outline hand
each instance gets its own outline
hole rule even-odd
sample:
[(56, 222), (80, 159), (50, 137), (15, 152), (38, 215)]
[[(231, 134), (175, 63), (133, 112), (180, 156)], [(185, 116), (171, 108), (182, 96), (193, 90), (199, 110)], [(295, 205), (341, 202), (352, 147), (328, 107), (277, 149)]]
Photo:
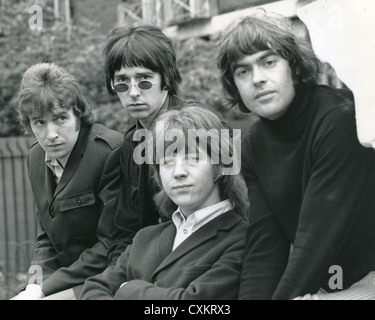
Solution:
[(13, 300), (39, 300), (44, 298), (45, 297), (40, 286), (36, 284), (30, 284), (28, 285), (27, 285), (25, 290), (21, 292), (16, 296), (10, 299)]

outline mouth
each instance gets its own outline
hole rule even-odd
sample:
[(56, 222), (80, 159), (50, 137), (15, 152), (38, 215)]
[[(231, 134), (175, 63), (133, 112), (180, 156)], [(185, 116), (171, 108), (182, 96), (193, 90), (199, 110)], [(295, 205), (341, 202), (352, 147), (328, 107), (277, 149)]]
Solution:
[(58, 144), (52, 144), (46, 146), (49, 148), (57, 148), (62, 146), (64, 144), (60, 143)]
[(267, 90), (259, 92), (255, 95), (255, 99), (258, 99), (267, 98), (274, 94), (275, 92), (276, 91)]
[(182, 190), (187, 189), (193, 186), (191, 185), (186, 184), (182, 185), (177, 185), (172, 188), (172, 189), (177, 190)]
[(145, 106), (143, 103), (131, 103), (133, 104), (129, 104), (128, 107), (131, 108), (135, 109), (138, 108)]

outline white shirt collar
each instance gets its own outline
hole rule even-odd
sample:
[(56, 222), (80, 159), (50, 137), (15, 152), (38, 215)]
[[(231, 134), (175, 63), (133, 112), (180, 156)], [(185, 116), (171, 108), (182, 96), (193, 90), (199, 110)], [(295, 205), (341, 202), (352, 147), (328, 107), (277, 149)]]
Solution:
[(172, 215), (172, 220), (176, 227), (176, 235), (174, 241), (172, 250), (174, 250), (183, 242), (188, 238), (196, 231), (203, 226), (212, 220), (230, 210), (233, 209), (233, 205), (231, 204), (229, 200), (225, 200), (211, 206), (195, 211), (186, 218), (184, 217), (179, 207)]
[(45, 157), (45, 163), (49, 166), (51, 165), (49, 164), (55, 165), (56, 161), (62, 168), (63, 169), (65, 169), (65, 167), (70, 155), (70, 153), (66, 156), (60, 159), (51, 158), (46, 152)]
[(193, 232), (197, 230), (204, 225), (215, 218), (224, 213), (228, 211), (233, 209), (233, 206), (229, 200), (222, 201), (211, 206), (203, 208), (192, 213), (186, 219), (182, 212), (179, 206), (176, 211), (172, 214), (172, 220), (178, 230), (183, 224), (187, 227), (191, 227)]
[(51, 158), (46, 152), (45, 158), (45, 162), (47, 166), (51, 169), (54, 174), (56, 183), (59, 183), (60, 180), (64, 171), (65, 167), (70, 155), (70, 153), (66, 156), (60, 159)]

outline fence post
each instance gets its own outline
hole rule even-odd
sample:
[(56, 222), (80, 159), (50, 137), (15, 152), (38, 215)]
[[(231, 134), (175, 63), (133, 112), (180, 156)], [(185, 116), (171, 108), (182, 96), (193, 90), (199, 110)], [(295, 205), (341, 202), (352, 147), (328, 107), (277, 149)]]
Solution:
[(22, 276), (27, 272), (35, 242), (36, 236), (36, 208), (29, 180), (26, 166), (27, 154), (30, 147), (36, 139), (29, 137), (12, 137), (8, 138), (0, 138), (0, 299), (7, 299), (14, 295), (19, 287), (22, 283)]

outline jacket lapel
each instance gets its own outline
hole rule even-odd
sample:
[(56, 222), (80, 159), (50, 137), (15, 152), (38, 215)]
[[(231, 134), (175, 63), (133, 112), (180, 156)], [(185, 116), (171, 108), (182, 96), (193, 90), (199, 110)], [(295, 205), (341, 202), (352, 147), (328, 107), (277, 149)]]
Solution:
[(231, 210), (216, 218), (200, 228), (184, 241), (173, 251), (172, 251), (174, 239), (176, 233), (176, 229), (173, 223), (171, 223), (171, 228), (173, 232), (165, 230), (161, 236), (159, 243), (158, 256), (161, 262), (153, 274), (152, 279), (154, 279), (159, 272), (190, 252), (207, 241), (217, 236), (217, 233), (221, 230), (229, 230), (242, 220), (240, 216), (232, 210)]
[(47, 194), (47, 196), (49, 200), (49, 203), (52, 199), (55, 191), (56, 186), (56, 182), (54, 180), (53, 174), (50, 168), (46, 165), (44, 165), (45, 169), (44, 167), (45, 173), (44, 172), (45, 179), (45, 183)]
[(82, 126), (76, 143), (70, 155), (62, 176), (60, 181), (57, 186), (55, 192), (54, 197), (65, 188), (65, 187), (72, 178), (76, 172), (79, 166), (84, 153), (88, 137), (91, 126)]
[(143, 216), (148, 213), (145, 212), (145, 203), (147, 200), (145, 196), (146, 194), (146, 188), (147, 184), (151, 182), (150, 177), (148, 177), (148, 165), (145, 163), (141, 164), (143, 165), (138, 165), (139, 174), (138, 181), (139, 202), (140, 210), (140, 216), (141, 226), (145, 226), (144, 221), (145, 217)]
[(174, 239), (176, 235), (176, 228), (172, 221), (170, 221), (170, 223), (167, 228), (164, 229), (160, 236), (158, 240), (157, 251), (158, 264), (160, 267), (160, 265), (172, 251)]

